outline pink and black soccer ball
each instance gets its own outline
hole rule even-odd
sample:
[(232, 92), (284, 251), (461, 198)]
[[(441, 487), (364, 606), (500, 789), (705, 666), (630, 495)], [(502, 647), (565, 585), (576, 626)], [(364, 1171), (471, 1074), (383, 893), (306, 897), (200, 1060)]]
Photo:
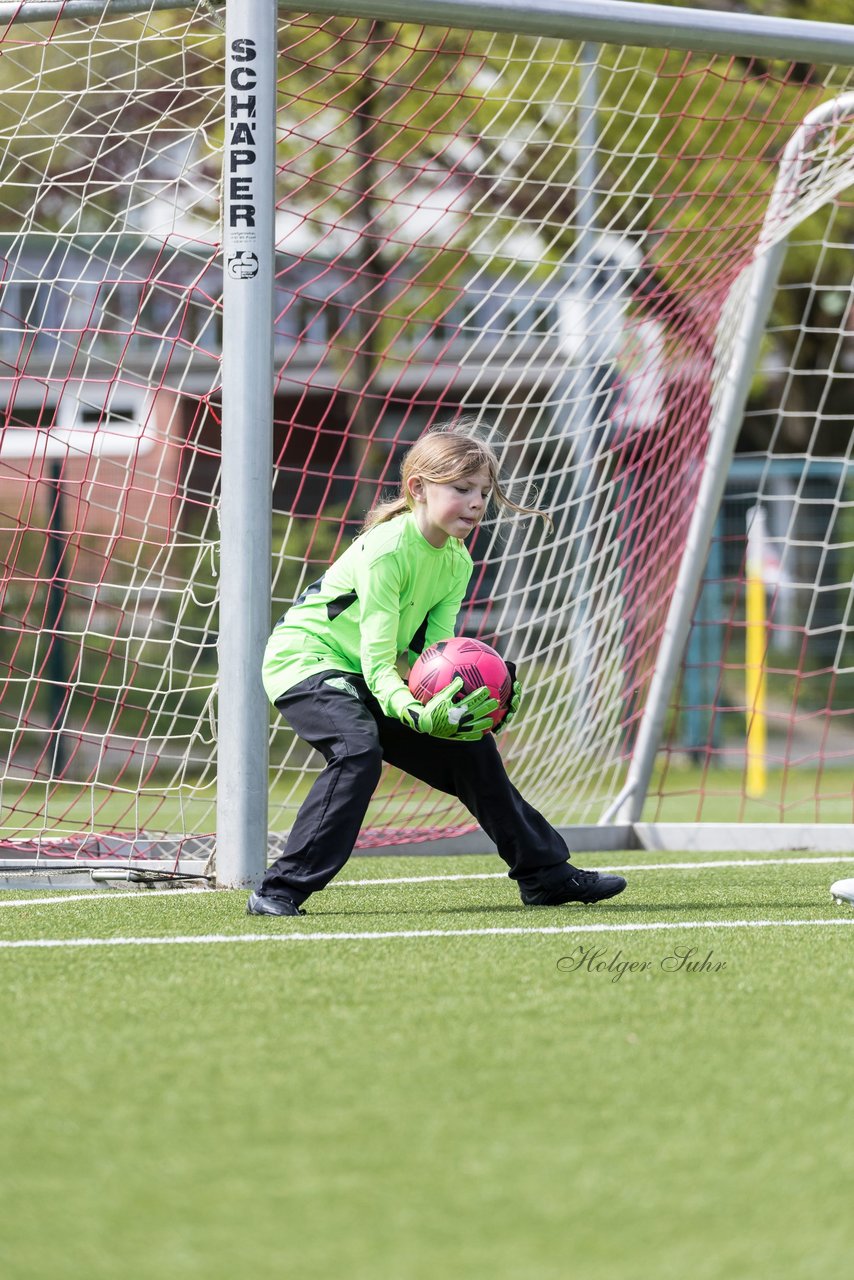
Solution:
[(485, 686), (501, 705), (490, 715), (496, 728), (505, 717), (512, 695), (512, 681), (509, 671), (500, 654), (489, 645), (477, 639), (455, 637), (434, 643), (422, 653), (413, 665), (409, 678), (409, 689), (423, 705), (459, 676), (464, 682), (458, 698)]

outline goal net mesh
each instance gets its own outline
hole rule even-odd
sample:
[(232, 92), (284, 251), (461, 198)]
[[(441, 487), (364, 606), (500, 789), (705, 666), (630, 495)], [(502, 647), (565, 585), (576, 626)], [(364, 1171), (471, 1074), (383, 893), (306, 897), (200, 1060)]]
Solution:
[[(372, 504), (395, 485), (402, 453), (428, 426), (464, 416), (499, 445), (512, 494), (552, 513), (550, 535), (536, 521), (487, 519), (471, 546), (476, 567), (460, 624), (516, 661), (525, 687), (524, 712), (500, 740), (514, 782), (556, 824), (597, 823), (623, 786), (703, 466), (711, 410), (733, 355), (727, 343), (744, 273), (760, 246), (788, 234), (792, 238), (713, 543), (646, 815), (852, 822), (854, 487), (850, 413), (854, 352), (851, 318), (854, 140), (850, 114), (816, 137), (776, 223), (765, 222), (783, 148), (810, 109), (851, 89), (850, 71), (750, 59), (283, 13), (279, 28), (274, 391), (275, 473), (271, 623), (355, 536)], [(193, 9), (8, 24), (2, 31), (0, 157), (0, 551), (0, 753), (3, 851), (59, 857), (206, 856), (215, 830), (221, 292), (220, 243), (224, 35), (221, 11), (206, 3)], [(467, 831), (472, 821), (458, 803), (388, 771), (374, 800), (361, 844), (379, 846)], [(321, 763), (271, 714), (270, 848), (290, 824)], [(748, 691), (747, 545), (750, 522), (762, 567), (764, 704)], [(761, 712), (766, 731), (762, 793), (747, 785), (748, 731)]]

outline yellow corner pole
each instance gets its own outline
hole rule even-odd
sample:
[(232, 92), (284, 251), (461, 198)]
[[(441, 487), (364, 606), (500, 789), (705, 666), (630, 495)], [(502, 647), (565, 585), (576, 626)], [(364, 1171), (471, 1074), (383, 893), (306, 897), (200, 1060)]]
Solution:
[(758, 798), (765, 794), (767, 783), (766, 750), (767, 744), (766, 679), (767, 639), (766, 598), (764, 576), (764, 513), (757, 507), (748, 512), (748, 536), (746, 578), (746, 636), (745, 659), (746, 701), (746, 790), (749, 797)]

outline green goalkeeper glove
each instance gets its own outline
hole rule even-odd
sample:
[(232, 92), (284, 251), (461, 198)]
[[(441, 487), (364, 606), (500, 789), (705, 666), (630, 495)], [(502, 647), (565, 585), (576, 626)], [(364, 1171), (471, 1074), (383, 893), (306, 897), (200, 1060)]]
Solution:
[(510, 674), (512, 683), (512, 691), (511, 700), (506, 714), (496, 727), (493, 733), (498, 733), (508, 725), (518, 710), (521, 702), (522, 694), (522, 686), (517, 677), (515, 664), (511, 661), (504, 660)]
[(479, 741), (492, 727), (491, 712), (497, 709), (499, 702), (492, 698), (487, 687), (481, 687), (455, 703), (454, 696), (463, 686), (462, 677), (456, 677), (448, 686), (437, 694), (425, 705), (413, 701), (400, 712), (400, 719), (411, 728), (435, 737), (460, 741)]

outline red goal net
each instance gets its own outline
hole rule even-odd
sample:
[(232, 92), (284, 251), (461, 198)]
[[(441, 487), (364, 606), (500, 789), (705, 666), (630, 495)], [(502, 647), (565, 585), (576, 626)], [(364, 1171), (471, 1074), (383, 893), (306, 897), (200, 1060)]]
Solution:
[[(464, 414), (499, 442), (513, 493), (553, 512), (553, 537), (524, 522), (486, 522), (471, 547), (477, 566), (460, 624), (514, 659), (524, 675), (525, 709), (502, 742), (515, 781), (556, 824), (597, 823), (620, 792), (644, 707), (726, 366), (734, 293), (763, 236), (792, 239), (727, 488), (648, 813), (655, 816), (852, 822), (852, 457), (847, 395), (854, 349), (851, 331), (852, 141), (850, 114), (815, 141), (778, 225), (765, 223), (782, 149), (811, 109), (850, 90), (848, 72), (772, 61), (598, 45), (530, 36), (282, 14), (278, 38), (272, 622), (351, 539), (378, 496), (395, 485), (402, 451), (428, 426)], [(0, 850), (16, 858), (208, 860), (214, 835), (220, 464), (222, 27), (215, 8), (10, 23), (2, 35), (3, 134), (0, 249), (0, 544), (3, 572), (0, 630)], [(362, 844), (376, 846), (470, 831), (461, 806), (389, 772), (378, 789)], [(270, 801), (274, 848), (320, 763), (272, 716)], [(762, 706), (748, 682), (748, 512), (763, 516)], [(750, 727), (766, 727), (763, 793), (747, 787)]]

